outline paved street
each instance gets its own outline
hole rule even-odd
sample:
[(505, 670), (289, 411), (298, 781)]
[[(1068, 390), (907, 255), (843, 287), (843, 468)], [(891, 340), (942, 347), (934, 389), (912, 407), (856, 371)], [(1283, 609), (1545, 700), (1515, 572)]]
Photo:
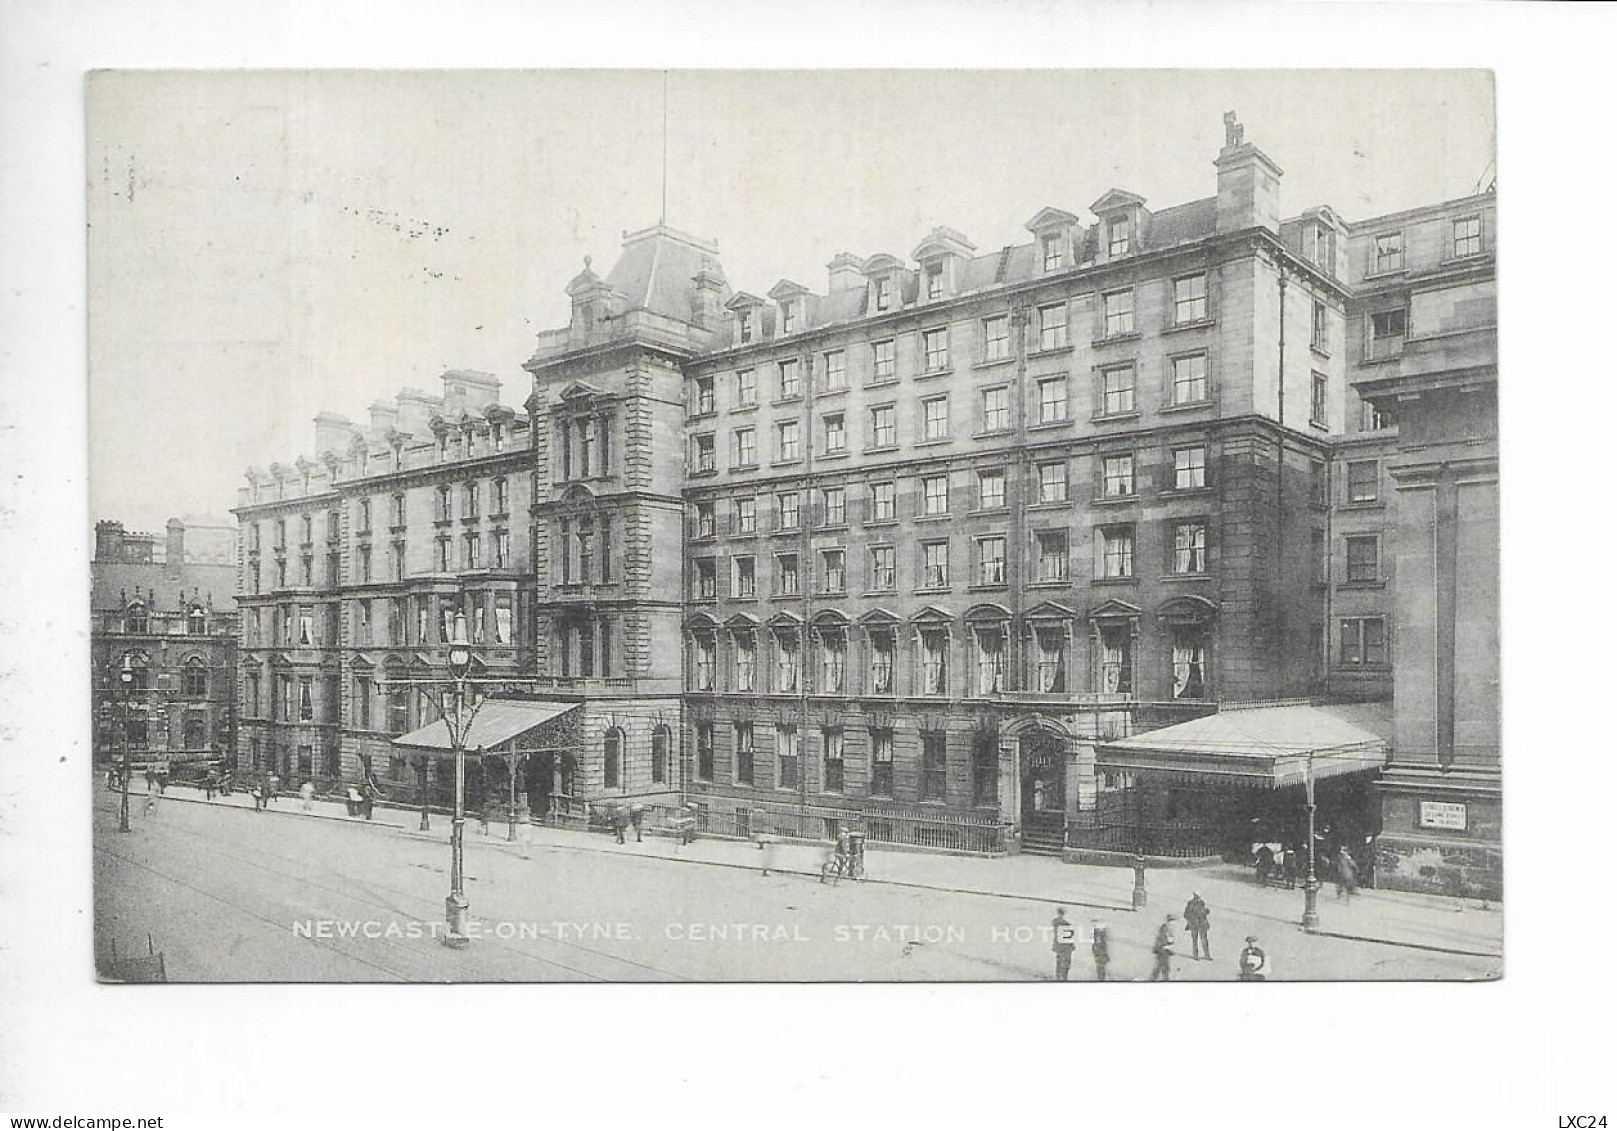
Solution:
[[(376, 824), (346, 819), (335, 805), (305, 815), (293, 799), (266, 813), (175, 788), (150, 814), (132, 797), (132, 833), (116, 833), (116, 795), (96, 790), (97, 954), (104, 963), (114, 939), (121, 954), (144, 953), (148, 933), (175, 981), (1043, 980), (1053, 972), (1047, 927), (1059, 900), (1085, 940), (1095, 917), (1112, 926), (1114, 980), (1144, 980), (1151, 968), (1150, 942), (1163, 914), (1180, 911), (1193, 888), (1211, 904), (1214, 961), (1192, 961), (1182, 930), (1175, 979), (1232, 981), (1243, 937), (1258, 934), (1278, 979), (1488, 978), (1500, 972), (1501, 913), (1474, 903), (1376, 892), (1338, 903), (1327, 885), (1320, 900), (1325, 935), (1310, 937), (1295, 927), (1301, 893), (1254, 888), (1241, 869), (1163, 870), (1150, 875), (1151, 904), (1142, 914), (1127, 910), (1132, 875), (1125, 869), (1077, 866), (1031, 857), (988, 860), (872, 850), (869, 882), (822, 885), (815, 876), (819, 852), (811, 846), (779, 846), (774, 875), (760, 875), (761, 851), (750, 845), (704, 839), (684, 848), (662, 837), (620, 846), (601, 834), (525, 829), (526, 843), (506, 844), (500, 823), (483, 837), (468, 823), (467, 887), (479, 937), (460, 952), (439, 944), (448, 866), (447, 819), (435, 817), (431, 833), (415, 833), (414, 815), (378, 809)], [(1074, 978), (1093, 976), (1086, 942), (1075, 957)]]

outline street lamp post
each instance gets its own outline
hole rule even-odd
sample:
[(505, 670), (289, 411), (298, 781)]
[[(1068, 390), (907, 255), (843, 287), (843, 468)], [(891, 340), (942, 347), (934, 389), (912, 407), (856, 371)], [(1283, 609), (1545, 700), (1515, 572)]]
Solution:
[(508, 784), (509, 789), (508, 806), (508, 826), (507, 841), (513, 843), (517, 841), (517, 768), (523, 760), (523, 755), (513, 754), (507, 756)]
[(465, 929), (469, 907), (464, 891), (465, 759), (465, 729), (463, 719), (465, 681), (471, 667), (471, 649), (467, 638), (465, 614), (457, 612), (455, 616), (453, 633), (448, 652), (449, 673), (454, 685), (453, 721), (446, 715), (454, 757), (454, 804), (451, 833), (451, 890), (446, 899), (446, 917), (448, 929), (443, 941), (448, 947), (463, 947), (470, 941)]
[(129, 656), (125, 655), (118, 675), (121, 706), (120, 719), (122, 733), (119, 745), (122, 751), (120, 812), (119, 819), (119, 831), (126, 833), (131, 831), (129, 820), (129, 781), (130, 777), (128, 723), (129, 697), (134, 678), (133, 669)]
[(419, 831), (425, 832), (430, 830), (428, 783), (428, 759), (426, 755), (421, 755), (416, 760), (416, 767), (420, 808)]
[(1317, 908), (1317, 895), (1321, 885), (1317, 877), (1315, 855), (1315, 822), (1316, 814), (1314, 764), (1314, 755), (1310, 750), (1307, 761), (1306, 784), (1306, 809), (1308, 824), (1307, 874), (1303, 884), (1304, 900), (1304, 909), (1301, 926), (1309, 933), (1318, 933), (1319, 919)]

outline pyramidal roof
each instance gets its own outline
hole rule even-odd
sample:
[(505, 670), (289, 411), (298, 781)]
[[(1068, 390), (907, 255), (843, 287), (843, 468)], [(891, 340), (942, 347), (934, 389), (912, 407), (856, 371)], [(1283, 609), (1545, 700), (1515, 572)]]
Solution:
[[(723, 274), (718, 265), (718, 245), (659, 224), (624, 236), (622, 252), (605, 280), (629, 310), (644, 310), (688, 323), (692, 315), (693, 278), (705, 267), (722, 280)], [(721, 289), (721, 303), (731, 296), (727, 283)]]

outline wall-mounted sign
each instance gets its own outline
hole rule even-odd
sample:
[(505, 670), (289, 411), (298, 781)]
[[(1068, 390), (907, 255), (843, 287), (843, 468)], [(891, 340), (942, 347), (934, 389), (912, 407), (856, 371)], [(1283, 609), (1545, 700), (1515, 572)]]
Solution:
[(1420, 801), (1419, 827), (1463, 831), (1467, 828), (1467, 806), (1463, 803)]

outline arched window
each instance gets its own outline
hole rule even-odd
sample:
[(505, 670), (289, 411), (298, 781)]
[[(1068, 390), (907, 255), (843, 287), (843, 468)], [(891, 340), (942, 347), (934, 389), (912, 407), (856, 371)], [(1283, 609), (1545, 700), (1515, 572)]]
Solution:
[(623, 733), (619, 728), (613, 727), (606, 732), (603, 743), (603, 787), (610, 789), (621, 788), (622, 781)]
[(125, 632), (131, 634), (146, 634), (149, 630), (149, 620), (147, 608), (143, 602), (137, 601), (131, 603), (126, 607), (125, 618)]
[(206, 660), (199, 656), (194, 656), (187, 659), (184, 663), (181, 676), (182, 696), (193, 698), (202, 698), (207, 695), (208, 675)]
[(205, 611), (201, 606), (193, 606), (190, 611), (187, 620), (188, 635), (199, 636), (206, 635), (206, 627), (207, 619)]
[(652, 782), (658, 784), (666, 783), (668, 775), (668, 754), (670, 742), (670, 728), (666, 725), (658, 725), (653, 732), (652, 741)]

